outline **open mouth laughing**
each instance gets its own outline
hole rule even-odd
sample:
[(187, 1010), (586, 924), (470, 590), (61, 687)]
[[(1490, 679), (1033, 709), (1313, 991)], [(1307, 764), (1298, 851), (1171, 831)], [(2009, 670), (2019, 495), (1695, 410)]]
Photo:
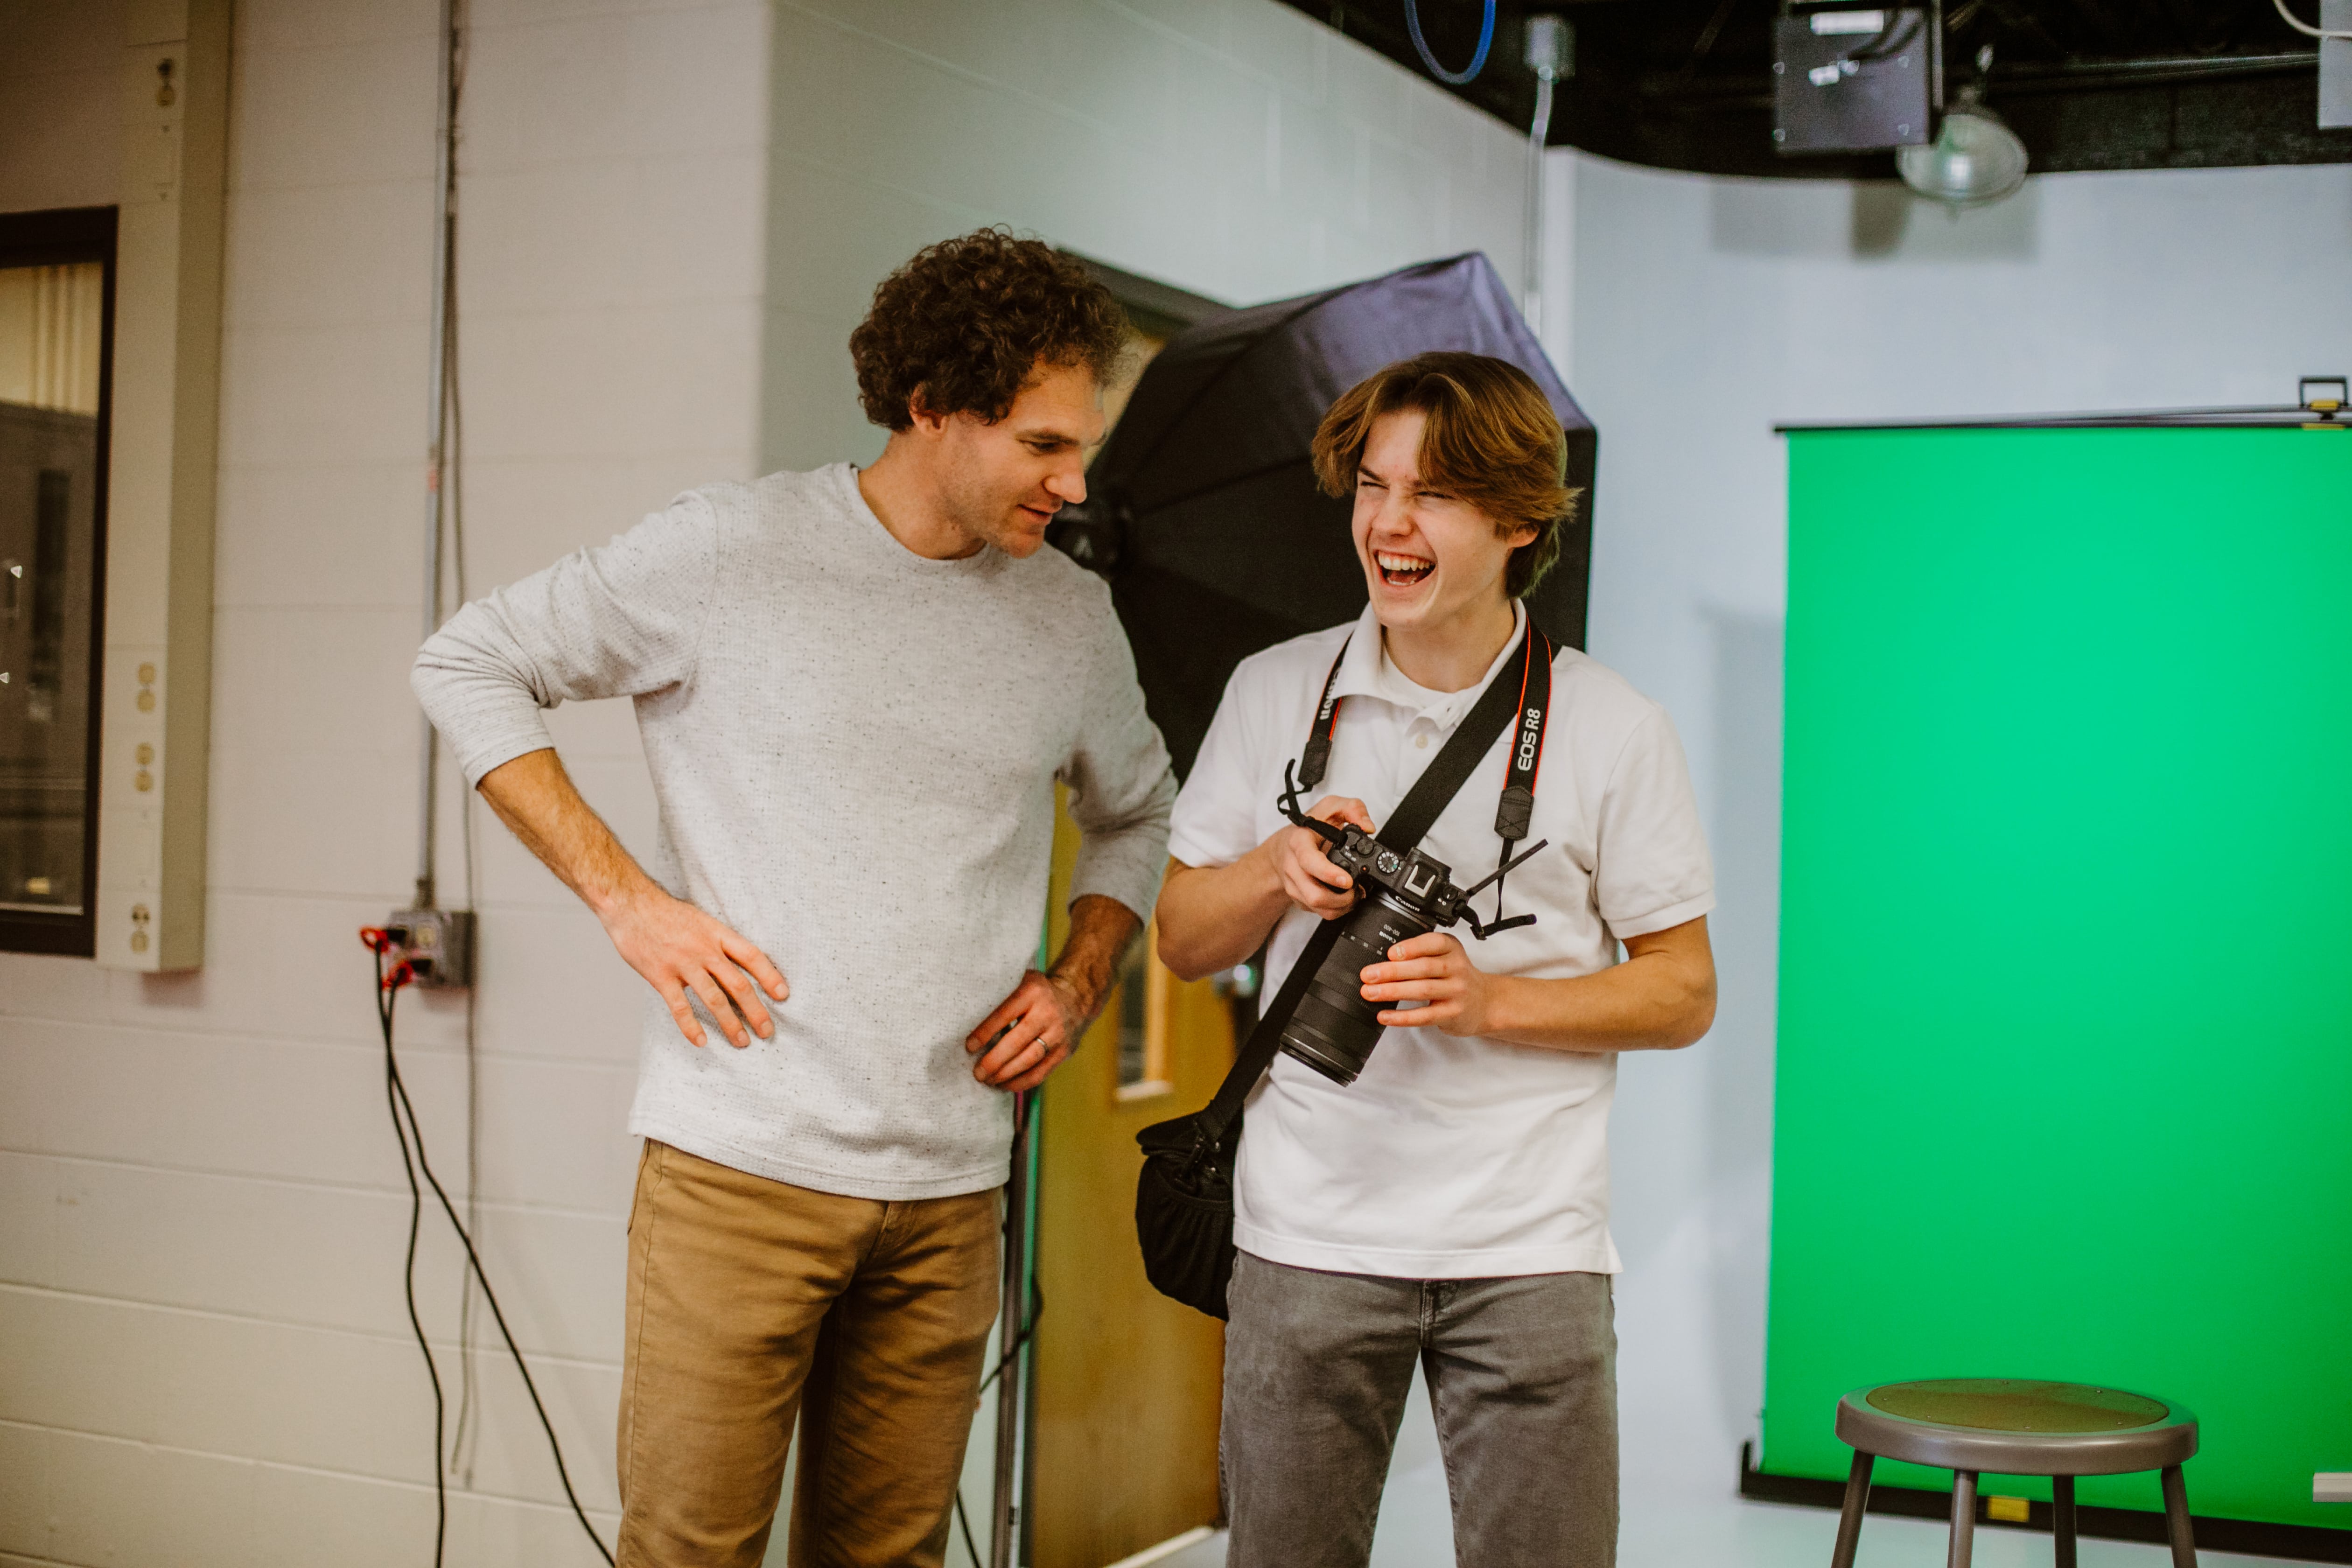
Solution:
[(1433, 568), (1433, 561), (1420, 556), (1381, 549), (1371, 553), (1383, 583), (1391, 586), (1408, 587), (1421, 583)]

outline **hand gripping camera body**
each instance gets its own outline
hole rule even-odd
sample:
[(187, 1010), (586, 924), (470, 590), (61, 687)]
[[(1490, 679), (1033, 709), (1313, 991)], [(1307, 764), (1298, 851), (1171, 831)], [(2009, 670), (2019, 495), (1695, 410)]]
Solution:
[(1362, 998), (1361, 970), (1387, 960), (1391, 948), (1409, 939), (1465, 921), (1476, 940), (1536, 921), (1532, 914), (1482, 923), (1467, 905), (1470, 898), (1545, 847), (1541, 840), (1469, 889), (1452, 884), (1449, 866), (1416, 850), (1401, 852), (1359, 828), (1308, 818), (1298, 807), (1296, 784), (1286, 765), (1282, 808), (1291, 822), (1315, 832), (1327, 842), (1326, 857), (1349, 877), (1363, 898), (1344, 916), (1333, 943), (1279, 1037), (1283, 1051), (1343, 1086), (1360, 1074), (1384, 1027), (1377, 1019), (1382, 1006)]

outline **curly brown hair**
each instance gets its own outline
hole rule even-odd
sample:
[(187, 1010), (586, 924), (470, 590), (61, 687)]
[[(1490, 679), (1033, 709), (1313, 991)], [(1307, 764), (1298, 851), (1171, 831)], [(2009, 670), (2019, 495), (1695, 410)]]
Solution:
[(972, 413), (990, 424), (1004, 417), (1022, 387), (1038, 367), (1084, 366), (1102, 384), (1113, 379), (1129, 336), (1127, 317), (1114, 297), (1074, 258), (999, 225), (932, 244), (878, 284), (867, 316), (848, 339), (863, 408), (870, 421), (897, 432), (910, 427), (915, 399), (933, 414)]
[(1562, 426), (1541, 389), (1524, 371), (1500, 359), (1462, 352), (1431, 352), (1390, 364), (1342, 395), (1328, 411), (1312, 442), (1316, 478), (1326, 493), (1340, 499), (1351, 495), (1372, 425), (1381, 416), (1412, 409), (1427, 416), (1418, 458), (1422, 479), (1472, 502), (1505, 537), (1525, 526), (1538, 530), (1535, 540), (1510, 552), (1504, 585), (1508, 597), (1525, 597), (1554, 564), (1560, 550), (1560, 525), (1571, 516), (1582, 490), (1564, 485), (1566, 447)]

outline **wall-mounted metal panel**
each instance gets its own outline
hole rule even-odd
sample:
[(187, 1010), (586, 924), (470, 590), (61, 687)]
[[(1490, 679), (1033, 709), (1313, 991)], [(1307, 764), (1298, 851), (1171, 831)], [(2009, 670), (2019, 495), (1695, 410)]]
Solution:
[(203, 959), (213, 538), (217, 436), (223, 208), (230, 25), (228, 0), (142, 0), (131, 7), (123, 74), (125, 152), (118, 240), (103, 688), (95, 958), (103, 965), (145, 972), (193, 968)]

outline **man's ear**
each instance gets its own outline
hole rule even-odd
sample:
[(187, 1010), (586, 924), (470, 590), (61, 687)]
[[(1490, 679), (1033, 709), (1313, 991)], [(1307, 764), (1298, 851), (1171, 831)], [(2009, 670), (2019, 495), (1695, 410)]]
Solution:
[(1522, 525), (1506, 536), (1507, 543), (1514, 550), (1532, 544), (1540, 536), (1540, 531), (1533, 525)]
[(912, 427), (927, 435), (935, 437), (942, 431), (951, 416), (937, 412), (929, 405), (927, 385), (918, 385), (908, 396), (908, 410)]

